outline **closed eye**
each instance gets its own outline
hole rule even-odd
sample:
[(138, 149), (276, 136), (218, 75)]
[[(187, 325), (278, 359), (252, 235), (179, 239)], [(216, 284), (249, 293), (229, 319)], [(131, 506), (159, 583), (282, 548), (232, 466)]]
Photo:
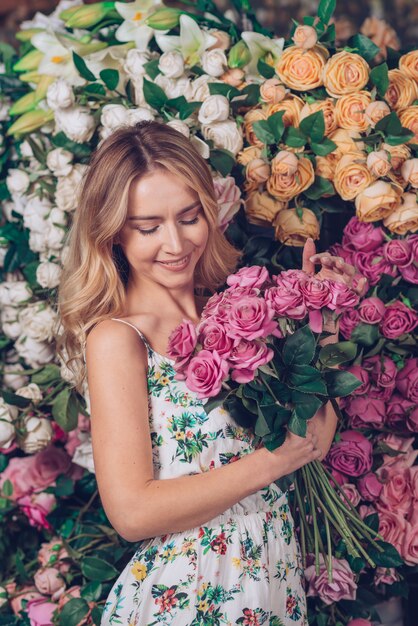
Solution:
[[(154, 227), (155, 228), (144, 230), (146, 229), (141, 229), (138, 227), (136, 227), (136, 231), (137, 230), (143, 235), (150, 235), (156, 232), (158, 228), (158, 226)], [(191, 220), (185, 221), (187, 220), (181, 220), (180, 223), (184, 225), (191, 225), (196, 224), (199, 220), (199, 215), (196, 216), (196, 217)]]

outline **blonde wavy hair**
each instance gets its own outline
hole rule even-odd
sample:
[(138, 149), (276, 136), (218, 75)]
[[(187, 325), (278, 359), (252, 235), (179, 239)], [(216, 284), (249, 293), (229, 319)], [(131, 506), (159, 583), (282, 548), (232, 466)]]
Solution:
[(163, 169), (175, 174), (190, 188), (198, 193), (209, 228), (209, 235), (207, 245), (195, 268), (195, 292), (202, 295), (207, 289), (211, 293), (224, 283), (228, 274), (235, 271), (241, 253), (228, 242), (218, 226), (218, 207), (211, 173), (205, 161), (185, 136), (167, 125), (153, 121), (143, 121), (133, 126), (118, 129), (100, 145), (93, 155), (83, 181), (80, 200), (67, 239), (68, 246), (58, 291), (58, 308), (61, 327), (56, 336), (58, 354), (72, 373), (75, 387), (81, 392), (86, 376), (84, 352), (87, 335), (96, 324), (105, 319), (124, 316), (126, 287), (129, 279), (129, 265), (120, 245), (115, 242), (127, 218), (129, 189), (132, 182), (153, 171)]

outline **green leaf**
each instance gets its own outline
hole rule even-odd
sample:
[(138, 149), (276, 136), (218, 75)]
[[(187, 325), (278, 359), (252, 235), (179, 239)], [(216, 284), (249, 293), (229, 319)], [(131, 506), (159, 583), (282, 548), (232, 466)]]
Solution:
[(307, 197), (312, 200), (316, 200), (320, 199), (324, 195), (334, 195), (335, 191), (331, 182), (327, 179), (321, 176), (315, 175), (315, 179), (313, 184), (306, 190), (305, 189), (304, 193)]
[(84, 557), (81, 563), (81, 569), (84, 576), (91, 580), (102, 582), (112, 579), (118, 575), (118, 570), (112, 565), (105, 560), (97, 557)]
[(72, 53), (73, 57), (73, 61), (76, 68), (81, 76), (85, 79), (92, 82), (97, 80), (95, 76), (88, 68), (83, 58), (73, 51)]
[(376, 87), (378, 93), (383, 99), (389, 86), (388, 66), (387, 63), (383, 63), (375, 67), (371, 70), (370, 75), (370, 79)]
[(372, 40), (367, 37), (363, 35), (358, 33), (349, 39), (348, 44), (352, 47), (357, 49), (359, 55), (361, 55), (367, 62), (371, 62), (380, 51), (380, 48), (374, 44)]
[(325, 156), (329, 154), (335, 150), (338, 146), (333, 141), (328, 138), (324, 138), (321, 143), (313, 142), (310, 144), (313, 152), (319, 156)]
[(223, 95), (230, 100), (235, 97), (241, 96), (242, 92), (238, 89), (230, 85), (223, 83), (208, 83), (210, 95)]
[(285, 111), (278, 111), (268, 117), (267, 122), (269, 127), (273, 134), (275, 141), (279, 142), (281, 139), (285, 129), (285, 126), (283, 122), (283, 118)]
[(1, 489), (4, 496), (9, 497), (11, 497), (13, 493), (13, 486), (12, 482), (8, 479), (6, 479), (3, 484)]
[(271, 425), (271, 421), (266, 419), (266, 417), (263, 413), (260, 407), (258, 407), (258, 418), (255, 425), (255, 434), (258, 436), (263, 437), (268, 434), (272, 431)]
[(324, 24), (328, 24), (328, 23), (334, 12), (336, 7), (336, 0), (320, 0), (318, 8), (318, 16)]
[(165, 93), (161, 87), (154, 83), (148, 80), (144, 76), (143, 85), (143, 89), (144, 97), (147, 103), (152, 107), (159, 110), (165, 105), (168, 99)]
[(290, 419), (288, 425), (288, 430), (297, 435), (302, 437), (306, 436), (307, 425), (306, 420), (299, 418), (295, 411), (293, 411)]
[(31, 402), (29, 399), (6, 390), (2, 390), (0, 393), (6, 403), (21, 408), (25, 408), (29, 406)]
[(261, 141), (266, 144), (272, 144), (276, 143), (275, 134), (272, 130), (268, 121), (266, 120), (260, 120), (253, 122), (252, 127), (255, 134), (257, 138)]
[(211, 164), (216, 170), (220, 172), (222, 176), (226, 177), (231, 171), (235, 164), (235, 159), (231, 152), (225, 149), (214, 149), (210, 151), (209, 160)]
[(369, 554), (377, 566), (384, 567), (396, 567), (400, 566), (404, 564), (404, 562), (396, 548), (392, 544), (385, 542), (381, 541), (377, 541), (377, 543), (380, 547), (384, 548), (384, 552), (380, 552), (372, 546), (368, 549)]
[(316, 143), (321, 142), (324, 136), (325, 130), (325, 123), (323, 111), (318, 111), (303, 119), (300, 123), (299, 129), (306, 135), (309, 136), (312, 141)]
[(385, 139), (386, 143), (393, 146), (404, 144), (414, 137), (414, 133), (413, 132), (408, 130), (409, 129), (403, 129), (400, 135), (387, 135)]
[(402, 125), (399, 118), (394, 111), (384, 117), (376, 123), (375, 128), (376, 131), (381, 131), (386, 134), (399, 135), (402, 130)]
[(111, 91), (115, 90), (119, 82), (119, 72), (115, 69), (105, 69), (100, 72), (100, 77), (108, 89)]
[(52, 415), (57, 423), (64, 431), (68, 432), (76, 428), (78, 421), (78, 411), (79, 407), (74, 392), (71, 392), (69, 388), (65, 388), (57, 395), (52, 406)]
[(208, 414), (213, 410), (222, 405), (231, 394), (233, 392), (229, 391), (224, 390), (226, 391), (221, 391), (217, 396), (213, 398), (208, 400), (204, 405), (204, 407), (206, 414)]
[(357, 347), (355, 343), (347, 341), (325, 345), (321, 350), (319, 354), (319, 359), (324, 366), (333, 367), (354, 359), (357, 353)]
[(102, 584), (96, 581), (92, 581), (81, 588), (80, 593), (82, 598), (86, 599), (84, 600), (95, 602), (99, 600), (102, 594)]
[(194, 112), (195, 111), (200, 108), (202, 102), (198, 101), (194, 101), (190, 102), (186, 102), (186, 104), (180, 108), (180, 120), (184, 120), (191, 116)]
[(293, 391), (292, 394), (292, 402), (294, 405), (294, 412), (297, 417), (301, 419), (306, 420), (311, 419), (315, 414), (322, 406), (323, 402), (314, 395), (310, 394)]
[(300, 147), (304, 147), (307, 141), (307, 137), (297, 128), (291, 127), (287, 127), (286, 131), (284, 134), (284, 143), (289, 146), (297, 148)]
[(89, 606), (86, 600), (82, 598), (72, 598), (62, 608), (59, 613), (59, 626), (75, 626), (83, 620), (86, 616), (89, 610)]
[(286, 432), (283, 428), (283, 431), (279, 433), (274, 433), (267, 435), (263, 438), (263, 443), (266, 448), (270, 451), (272, 451), (282, 445), (286, 437)]
[(315, 338), (308, 324), (297, 330), (286, 339), (283, 349), (282, 355), (284, 363), (290, 368), (295, 365), (308, 365), (313, 360), (316, 344)]
[(55, 494), (59, 497), (62, 497), (72, 495), (74, 492), (74, 483), (72, 479), (64, 475), (59, 475), (56, 480), (56, 485), (53, 489)]
[(346, 396), (350, 394), (362, 384), (358, 378), (349, 372), (343, 371), (332, 371), (323, 373), (326, 383), (329, 396), (334, 398)]
[(376, 513), (366, 516), (363, 521), (372, 531), (378, 532), (379, 524), (379, 520), (378, 515), (379, 514)]
[(85, 94), (87, 95), (101, 97), (106, 95), (106, 92), (104, 86), (100, 83), (92, 83), (83, 87), (83, 95)]
[(260, 58), (257, 64), (257, 69), (260, 75), (267, 79), (274, 77), (275, 73), (275, 69), (266, 63)]
[(161, 73), (159, 69), (159, 59), (154, 59), (142, 65), (144, 68), (149, 77), (153, 80)]
[(80, 144), (75, 142), (71, 140), (66, 136), (64, 132), (60, 132), (55, 135), (51, 136), (50, 139), (51, 143), (56, 147), (61, 147), (73, 153), (77, 157), (81, 158), (89, 156), (92, 150), (91, 146), (88, 144)]
[(34, 373), (30, 381), (38, 385), (49, 384), (56, 381), (60, 380), (61, 376), (60, 369), (57, 365), (53, 364), (48, 364), (40, 370), (41, 371)]
[(363, 346), (368, 347), (373, 345), (378, 340), (379, 336), (379, 331), (377, 325), (373, 325), (364, 323), (359, 323), (354, 329), (351, 334), (350, 340)]

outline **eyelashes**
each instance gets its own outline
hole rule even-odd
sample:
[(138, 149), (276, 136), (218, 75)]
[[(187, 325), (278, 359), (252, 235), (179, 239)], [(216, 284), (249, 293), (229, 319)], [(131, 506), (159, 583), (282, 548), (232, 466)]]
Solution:
[[(147, 230), (141, 229), (137, 227), (136, 230), (145, 236), (154, 234), (157, 230), (158, 226), (155, 227)], [(199, 220), (199, 215), (197, 215), (194, 219), (187, 221), (184, 220), (180, 222), (184, 225), (192, 225), (196, 224)]]

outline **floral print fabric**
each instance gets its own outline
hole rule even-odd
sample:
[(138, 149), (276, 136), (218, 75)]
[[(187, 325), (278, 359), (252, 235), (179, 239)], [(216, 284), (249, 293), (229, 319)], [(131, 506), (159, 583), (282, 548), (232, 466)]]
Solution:
[[(237, 503), (200, 527), (143, 540), (113, 586), (105, 605), (101, 626), (231, 626), (235, 625), (252, 626), (308, 626), (299, 549), (285, 493), (273, 483)], [(206, 414), (204, 408), (205, 400), (200, 400), (181, 382), (174, 380), (173, 361), (154, 352), (141, 332), (135, 328), (146, 345), (148, 353), (148, 388), (149, 420), (152, 442), (155, 479), (161, 479), (205, 472), (234, 461), (254, 450), (254, 436), (251, 430), (239, 427), (224, 409), (218, 408)]]

